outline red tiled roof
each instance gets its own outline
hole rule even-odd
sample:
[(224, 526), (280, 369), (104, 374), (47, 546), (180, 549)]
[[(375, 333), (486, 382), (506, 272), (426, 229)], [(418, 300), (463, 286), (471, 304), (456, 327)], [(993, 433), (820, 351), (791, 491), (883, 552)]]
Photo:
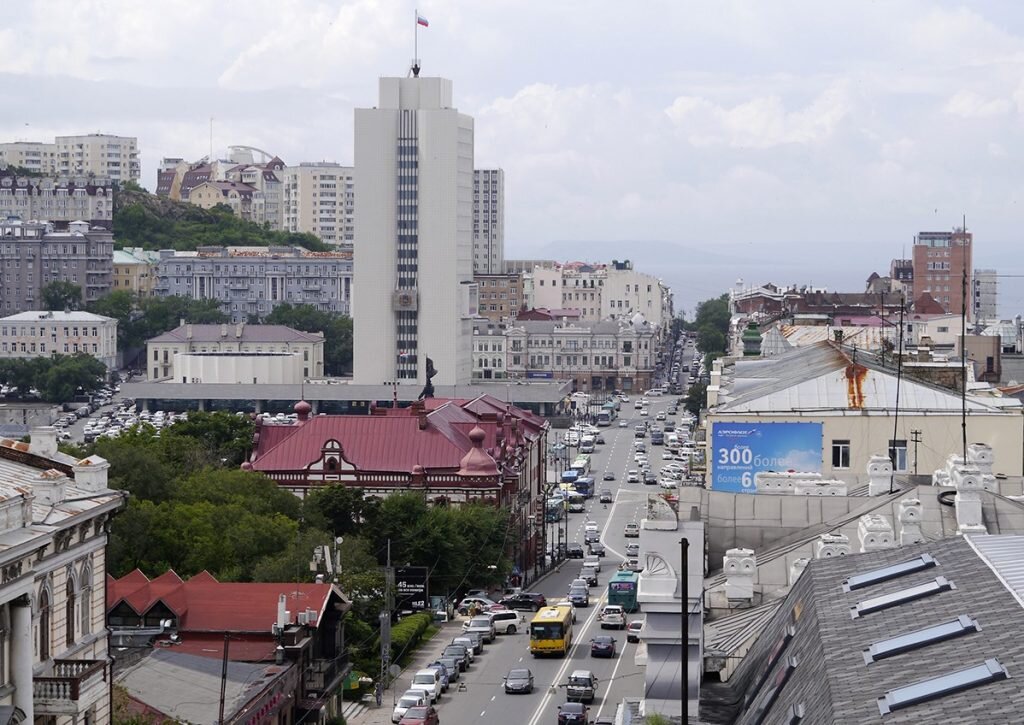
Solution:
[(205, 571), (183, 582), (172, 570), (151, 581), (136, 570), (121, 579), (107, 578), (108, 612), (124, 601), (140, 614), (145, 614), (155, 603), (164, 602), (178, 617), (178, 632), (241, 632), (264, 633), (269, 636), (277, 617), (277, 604), (280, 594), (286, 595), (291, 624), (297, 622), (298, 612), (311, 609), (322, 615), (333, 590), (332, 584), (300, 583), (221, 583)]

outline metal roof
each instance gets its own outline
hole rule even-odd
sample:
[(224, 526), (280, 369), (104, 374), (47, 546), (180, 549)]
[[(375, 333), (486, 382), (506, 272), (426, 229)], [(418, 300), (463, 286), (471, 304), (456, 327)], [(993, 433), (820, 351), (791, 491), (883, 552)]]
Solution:
[(66, 322), (70, 323), (79, 322), (109, 322), (115, 319), (83, 311), (26, 311), (1, 318), (0, 322)]
[(283, 325), (247, 324), (238, 325), (234, 324), (186, 324), (148, 340), (147, 343), (172, 343), (183, 342), (202, 343), (207, 342), (234, 341), (246, 343), (269, 343), (314, 342), (323, 340), (323, 333), (307, 333)]

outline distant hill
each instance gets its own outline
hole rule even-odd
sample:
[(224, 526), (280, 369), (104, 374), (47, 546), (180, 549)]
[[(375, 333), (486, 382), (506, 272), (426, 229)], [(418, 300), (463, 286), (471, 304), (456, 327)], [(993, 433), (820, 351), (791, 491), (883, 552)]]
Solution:
[(118, 190), (114, 196), (113, 233), (117, 244), (124, 247), (140, 247), (151, 250), (168, 249), (191, 252), (200, 246), (260, 246), (283, 245), (300, 246), (313, 251), (331, 251), (331, 247), (312, 234), (273, 231), (236, 217), (227, 206), (206, 210), (191, 204), (175, 201), (140, 190), (131, 188)]

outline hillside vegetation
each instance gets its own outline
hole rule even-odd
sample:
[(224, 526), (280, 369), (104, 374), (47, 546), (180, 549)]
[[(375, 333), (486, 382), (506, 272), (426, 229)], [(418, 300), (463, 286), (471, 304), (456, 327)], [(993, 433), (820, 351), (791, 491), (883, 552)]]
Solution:
[(237, 218), (225, 204), (209, 210), (157, 196), (130, 184), (115, 193), (114, 202), (113, 229), (115, 239), (119, 247), (140, 247), (151, 250), (168, 249), (192, 251), (201, 246), (264, 246), (279, 245), (300, 246), (312, 251), (331, 251), (330, 247), (312, 234), (272, 231), (260, 225)]

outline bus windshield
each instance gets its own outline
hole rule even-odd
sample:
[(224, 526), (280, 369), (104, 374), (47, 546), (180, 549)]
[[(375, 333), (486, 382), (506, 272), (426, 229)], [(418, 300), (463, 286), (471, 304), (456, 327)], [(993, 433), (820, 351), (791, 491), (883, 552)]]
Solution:
[(531, 624), (531, 638), (540, 640), (561, 639), (563, 631), (561, 622), (552, 622), (548, 623), (535, 623)]

